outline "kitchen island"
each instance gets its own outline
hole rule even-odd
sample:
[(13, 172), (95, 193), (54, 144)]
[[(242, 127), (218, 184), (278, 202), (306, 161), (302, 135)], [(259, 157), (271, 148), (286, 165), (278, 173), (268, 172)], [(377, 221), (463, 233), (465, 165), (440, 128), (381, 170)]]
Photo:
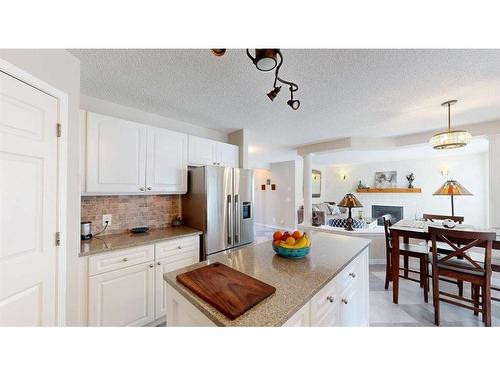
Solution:
[[(167, 326), (252, 326), (256, 327), (275, 326), (368, 326), (369, 300), (368, 248), (370, 240), (320, 232), (312, 231), (309, 234), (312, 242), (310, 254), (302, 259), (287, 259), (276, 255), (272, 248), (272, 241), (249, 245), (236, 250), (219, 253), (202, 262), (167, 273), (163, 277), (166, 283)], [(271, 285), (277, 289), (275, 293), (234, 320), (228, 318), (177, 281), (176, 276), (180, 274), (215, 262), (219, 262)]]

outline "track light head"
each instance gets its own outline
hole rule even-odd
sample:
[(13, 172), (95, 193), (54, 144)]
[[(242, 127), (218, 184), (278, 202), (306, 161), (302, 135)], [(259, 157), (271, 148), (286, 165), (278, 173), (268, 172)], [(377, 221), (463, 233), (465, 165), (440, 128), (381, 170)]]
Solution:
[(295, 100), (291, 99), (286, 103), (294, 110), (295, 110), (299, 109), (300, 105), (300, 101), (299, 100)]
[(267, 95), (271, 101), (275, 101), (274, 100), (280, 91), (281, 87), (282, 86), (277, 86), (279, 87), (275, 87), (272, 91), (270, 91)]

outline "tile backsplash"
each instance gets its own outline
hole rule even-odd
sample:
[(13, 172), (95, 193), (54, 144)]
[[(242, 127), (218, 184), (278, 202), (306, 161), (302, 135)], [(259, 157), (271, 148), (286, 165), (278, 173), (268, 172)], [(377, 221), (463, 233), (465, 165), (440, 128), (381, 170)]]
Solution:
[(152, 228), (162, 228), (171, 226), (172, 221), (177, 215), (181, 215), (181, 196), (177, 195), (148, 195), (146, 196), (86, 196), (81, 198), (81, 221), (92, 221), (92, 230), (94, 233), (103, 229), (102, 222), (102, 215), (107, 214), (112, 214), (112, 225), (106, 230), (106, 234), (124, 232), (133, 227), (140, 226), (149, 226)]

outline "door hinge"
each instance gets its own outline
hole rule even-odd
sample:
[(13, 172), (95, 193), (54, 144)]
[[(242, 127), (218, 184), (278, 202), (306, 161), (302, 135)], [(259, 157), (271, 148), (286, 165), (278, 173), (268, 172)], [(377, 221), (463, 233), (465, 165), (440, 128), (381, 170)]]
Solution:
[(62, 135), (62, 128), (61, 124), (58, 123), (57, 126), (57, 136), (59, 139)]
[(55, 235), (55, 240), (56, 246), (60, 246), (60, 232), (56, 232)]

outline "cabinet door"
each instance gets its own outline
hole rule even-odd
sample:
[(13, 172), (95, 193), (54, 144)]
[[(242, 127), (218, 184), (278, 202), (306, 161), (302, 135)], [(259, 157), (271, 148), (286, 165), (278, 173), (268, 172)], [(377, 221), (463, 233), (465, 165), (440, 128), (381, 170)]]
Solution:
[(148, 192), (179, 193), (184, 194), (187, 190), (187, 162), (188, 146), (187, 135), (160, 128), (149, 127), (147, 131), (147, 155), (146, 178), (146, 188)]
[(87, 112), (87, 184), (86, 193), (139, 193), (145, 191), (146, 151), (146, 143), (147, 131), (145, 126), (128, 121), (93, 113)]
[(344, 327), (349, 326), (361, 326), (365, 325), (364, 318), (364, 303), (362, 294), (363, 294), (359, 284), (355, 284), (350, 287), (342, 292), (340, 303), (340, 326)]
[(217, 165), (217, 142), (212, 140), (198, 137), (194, 136), (189, 136), (189, 152), (188, 163), (191, 165)]
[(221, 166), (237, 168), (239, 167), (239, 147), (235, 145), (225, 143), (217, 142), (217, 161)]
[(89, 326), (142, 326), (154, 321), (154, 264), (150, 262), (90, 277), (89, 278)]
[(166, 283), (163, 278), (163, 274), (181, 268), (188, 266), (195, 263), (199, 262), (198, 254), (191, 254), (193, 255), (188, 255), (184, 258), (173, 262), (163, 259), (161, 259), (156, 262), (155, 273), (155, 319), (161, 318), (165, 316), (167, 307), (166, 304), (167, 297), (166, 288)]

